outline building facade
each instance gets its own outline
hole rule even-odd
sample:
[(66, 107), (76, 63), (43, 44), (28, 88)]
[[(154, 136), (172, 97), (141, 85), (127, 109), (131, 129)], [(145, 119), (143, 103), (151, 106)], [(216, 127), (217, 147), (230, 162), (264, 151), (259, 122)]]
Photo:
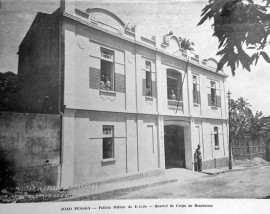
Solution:
[(33, 23), (19, 48), (19, 59), (20, 105), (21, 111), (60, 114), (62, 119), (61, 134), (61, 186), (67, 186), (155, 170), (177, 167), (181, 167), (194, 170), (194, 154), (197, 144), (201, 145), (203, 164), (203, 169), (228, 165), (228, 132), (225, 81), (227, 76), (221, 71), (216, 72), (217, 63), (214, 59), (202, 60), (196, 54), (189, 54), (181, 49), (178, 39), (172, 32), (160, 37), (145, 38), (135, 27), (125, 23), (115, 14), (101, 8), (84, 9), (67, 1), (61, 1), (61, 7), (52, 14), (38, 13)]

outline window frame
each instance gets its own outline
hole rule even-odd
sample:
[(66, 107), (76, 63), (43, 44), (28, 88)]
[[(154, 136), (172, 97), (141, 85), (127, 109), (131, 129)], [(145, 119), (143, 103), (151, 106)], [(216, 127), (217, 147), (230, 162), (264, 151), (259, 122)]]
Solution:
[[(177, 70), (168, 68), (167, 70), (166, 68), (166, 73), (167, 89), (167, 100), (170, 101), (178, 101), (178, 99), (181, 103), (183, 100), (183, 91), (184, 90), (180, 90), (182, 86), (182, 73)], [(177, 85), (177, 87), (174, 91), (175, 97), (175, 99), (170, 99), (170, 95), (168, 84), (168, 79), (176, 81)], [(173, 75), (174, 72), (177, 75)], [(180, 92), (181, 91), (181, 94), (179, 94)]]
[[(114, 51), (107, 48), (101, 47), (100, 48), (100, 84), (101, 82), (100, 90), (103, 90), (111, 92), (115, 92), (115, 53)], [(110, 79), (110, 89), (107, 88), (106, 85), (105, 81), (102, 79), (104, 74), (104, 72), (102, 72), (102, 62), (106, 63), (110, 63), (111, 64)], [(102, 54), (105, 53), (106, 51), (106, 54)], [(104, 57), (107, 56), (109, 57)]]
[[(114, 126), (112, 125), (103, 125), (102, 128), (102, 161), (107, 161), (114, 160), (115, 158), (115, 149), (114, 130)], [(112, 144), (111, 147), (112, 147), (110, 153), (109, 157), (105, 156), (104, 157), (104, 153), (107, 151), (104, 151), (104, 140), (109, 140), (107, 139), (111, 139)], [(107, 132), (108, 130), (109, 129), (112, 131), (108, 132)], [(105, 133), (103, 132), (105, 131), (108, 133)]]
[(217, 107), (217, 85), (216, 81), (210, 80), (211, 97), (211, 106), (216, 107)]
[[(151, 61), (147, 60), (145, 60), (145, 74), (146, 82), (145, 80), (146, 84), (145, 82), (146, 86), (145, 84), (146, 90), (146, 96), (149, 97), (153, 97), (153, 93), (152, 78), (152, 65)], [(150, 92), (147, 91), (148, 85), (149, 83), (150, 85)], [(149, 69), (147, 66), (148, 62), (149, 64)]]
[[(101, 54), (101, 59), (108, 61), (114, 62), (114, 51), (103, 47), (100, 48)], [(104, 52), (108, 52), (109, 57), (103, 57), (105, 56), (101, 53), (106, 53)]]
[[(198, 105), (200, 104), (200, 80), (199, 75), (195, 74), (192, 74), (192, 81), (193, 97), (193, 104)], [(195, 91), (194, 89), (194, 85), (196, 88), (196, 93), (193, 91)], [(196, 82), (194, 82), (194, 77), (196, 78)]]
[(220, 148), (219, 135), (218, 127), (216, 126), (214, 126), (214, 134), (213, 132), (214, 138), (214, 145), (215, 149), (219, 149)]

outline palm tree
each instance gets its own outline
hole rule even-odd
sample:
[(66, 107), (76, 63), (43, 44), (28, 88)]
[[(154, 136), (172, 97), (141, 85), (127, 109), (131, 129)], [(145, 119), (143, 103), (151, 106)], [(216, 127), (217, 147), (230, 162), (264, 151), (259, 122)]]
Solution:
[(179, 37), (179, 41), (182, 49), (185, 50), (187, 50), (194, 51), (194, 50), (193, 46), (196, 44), (189, 39), (185, 38), (183, 38)]

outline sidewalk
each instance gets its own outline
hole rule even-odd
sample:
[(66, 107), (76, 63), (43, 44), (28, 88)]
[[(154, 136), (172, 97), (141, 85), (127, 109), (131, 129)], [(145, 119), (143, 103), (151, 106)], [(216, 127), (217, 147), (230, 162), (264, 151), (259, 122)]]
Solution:
[(209, 175), (213, 175), (225, 173), (235, 171), (239, 171), (253, 168), (258, 167), (260, 166), (250, 167), (234, 166), (233, 165), (232, 169), (230, 169), (227, 167), (218, 168), (210, 169), (203, 170), (202, 173), (208, 174)]
[(101, 200), (111, 199), (116, 197), (120, 197), (133, 191), (144, 189), (151, 187), (173, 183), (177, 182), (183, 184), (188, 182), (194, 179), (200, 179), (209, 175), (215, 175), (230, 172), (245, 170), (260, 167), (260, 166), (245, 167), (241, 166), (233, 166), (232, 170), (230, 170), (226, 167), (214, 169), (208, 169), (201, 172), (192, 171), (187, 169), (181, 168), (174, 168), (165, 170), (165, 173), (153, 174), (147, 174), (143, 173), (138, 177), (134, 176), (126, 177), (122, 177), (111, 182), (101, 182), (97, 184), (84, 185), (84, 186), (71, 189), (70, 188), (67, 192), (68, 195), (73, 195), (70, 197), (60, 199), (56, 201), (66, 201), (89, 200)]
[(112, 195), (124, 194), (128, 192), (137, 190), (151, 187), (161, 185), (177, 182), (177, 178), (171, 176), (167, 176), (165, 172), (158, 174), (150, 174), (142, 173), (140, 177), (136, 176), (124, 177), (117, 179), (112, 182), (104, 182), (96, 183), (88, 185), (85, 185), (81, 187), (71, 189), (67, 191), (67, 194), (73, 196), (67, 198), (60, 199), (56, 201), (65, 201), (88, 200), (97, 200), (101, 198), (104, 199), (110, 199)]
[(241, 160), (235, 160), (235, 165), (233, 165), (231, 170), (227, 167), (218, 168), (214, 169), (207, 169), (202, 171), (202, 173), (209, 174), (209, 175), (213, 175), (230, 172), (235, 171), (247, 170), (249, 169), (256, 168), (262, 166), (269, 166), (270, 164), (269, 162), (261, 158), (255, 157), (256, 158)]

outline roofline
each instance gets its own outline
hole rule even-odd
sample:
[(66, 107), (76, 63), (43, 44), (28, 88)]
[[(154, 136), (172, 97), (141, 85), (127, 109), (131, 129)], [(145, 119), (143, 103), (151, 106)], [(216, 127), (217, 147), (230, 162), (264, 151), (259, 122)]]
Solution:
[[(149, 45), (145, 44), (142, 42), (135, 39), (131, 39), (105, 29), (100, 27), (96, 25), (81, 19), (81, 18), (78, 17), (66, 12), (63, 12), (58, 15), (62, 15), (62, 16), (78, 22), (89, 27), (96, 29), (111, 35), (129, 42), (135, 44), (135, 45), (139, 45), (145, 48), (149, 49), (158, 53), (163, 54), (176, 59), (186, 62), (188, 61), (188, 59), (181, 56), (177, 56), (164, 51), (161, 49), (156, 47), (152, 47)], [(227, 78), (230, 75), (228, 75), (224, 73), (219, 73), (213, 68), (199, 64), (195, 63), (190, 60), (189, 59), (189, 64), (191, 64), (195, 66), (203, 69), (220, 76)]]

